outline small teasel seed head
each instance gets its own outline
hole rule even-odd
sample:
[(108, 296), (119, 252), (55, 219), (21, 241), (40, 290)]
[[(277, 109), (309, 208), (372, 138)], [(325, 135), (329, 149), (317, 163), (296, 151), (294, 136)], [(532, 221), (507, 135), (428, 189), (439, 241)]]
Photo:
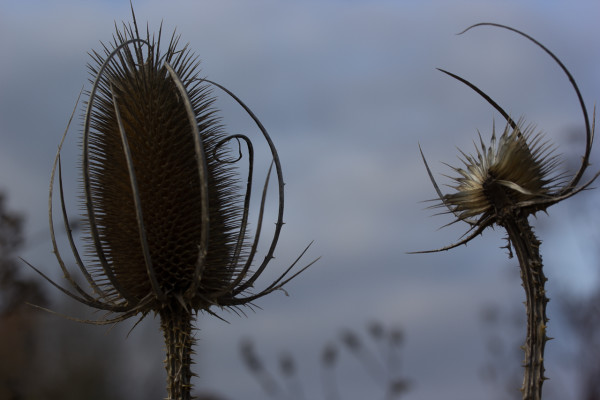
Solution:
[(547, 199), (556, 187), (561, 184), (561, 176), (555, 173), (558, 161), (549, 142), (543, 140), (543, 134), (535, 132), (534, 126), (523, 127), (523, 120), (520, 120), (514, 128), (508, 123), (499, 139), (493, 131), (490, 145), (486, 147), (480, 137), (480, 147), (476, 146), (476, 155), (462, 154), (463, 167), (452, 168), (459, 176), (453, 177), (455, 193), (445, 194), (442, 201), (459, 219), (463, 220), (478, 216), (495, 214), (507, 199), (514, 206), (529, 204), (540, 199)]
[(332, 343), (329, 343), (323, 348), (321, 356), (323, 365), (328, 368), (332, 368), (336, 362), (338, 358), (338, 351), (337, 347)]
[(287, 352), (281, 354), (279, 361), (280, 370), (283, 376), (290, 377), (294, 376), (296, 371), (296, 367), (295, 362), (291, 354)]
[(474, 155), (469, 155), (461, 151), (463, 167), (451, 167), (459, 176), (453, 177), (455, 193), (443, 194), (434, 178), (422, 150), (420, 152), (428, 174), (441, 203), (435, 206), (444, 207), (455, 216), (457, 221), (467, 222), (470, 226), (469, 232), (458, 242), (435, 250), (419, 251), (411, 253), (425, 253), (445, 251), (467, 243), (480, 234), (488, 227), (497, 223), (502, 224), (508, 214), (518, 213), (520, 217), (526, 217), (539, 211), (544, 211), (552, 205), (571, 197), (590, 186), (600, 174), (599, 171), (583, 185), (579, 184), (588, 166), (592, 146), (595, 120), (590, 121), (582, 95), (572, 75), (556, 55), (532, 37), (512, 27), (494, 23), (478, 23), (464, 30), (461, 34), (480, 26), (492, 26), (511, 31), (529, 40), (551, 57), (567, 76), (578, 98), (584, 121), (586, 146), (578, 171), (569, 179), (565, 173), (558, 173), (559, 159), (554, 154), (554, 149), (532, 125), (525, 126), (522, 118), (516, 123), (501, 106), (482, 90), (466, 79), (440, 68), (438, 70), (471, 88), (493, 107), (507, 122), (505, 129), (498, 139), (494, 131), (490, 143), (487, 147), (481, 138)]
[(383, 326), (380, 322), (376, 321), (372, 321), (368, 326), (368, 331), (373, 339), (377, 341), (382, 339), (384, 335), (384, 330)]
[(362, 343), (359, 337), (353, 331), (349, 330), (344, 330), (341, 335), (342, 342), (345, 344), (348, 349), (354, 352), (358, 351), (362, 348)]
[(261, 372), (265, 369), (263, 365), (262, 361), (257, 355), (254, 348), (254, 344), (250, 339), (246, 339), (241, 342), (240, 349), (242, 357), (246, 364), (249, 370), (256, 373)]

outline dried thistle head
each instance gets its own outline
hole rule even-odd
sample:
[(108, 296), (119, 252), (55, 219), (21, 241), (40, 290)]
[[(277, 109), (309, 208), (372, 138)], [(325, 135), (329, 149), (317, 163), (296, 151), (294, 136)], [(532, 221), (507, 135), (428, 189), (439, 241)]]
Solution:
[[(83, 125), (81, 169), (89, 265), (85, 266), (74, 242), (64, 204), (59, 149), (52, 172), (49, 204), (52, 241), (58, 261), (74, 292), (51, 283), (76, 300), (95, 308), (118, 314), (115, 318), (99, 322), (106, 323), (121, 320), (136, 314), (159, 313), (167, 309), (181, 309), (188, 313), (202, 311), (212, 313), (211, 307), (238, 307), (280, 288), (304, 269), (288, 276), (300, 257), (277, 279), (261, 291), (252, 293), (251, 289), (273, 256), (283, 222), (283, 180), (277, 151), (262, 124), (244, 103), (223, 86), (199, 77), (199, 61), (186, 46), (179, 46), (179, 37), (174, 34), (164, 52), (161, 48), (161, 34), (140, 36), (134, 14), (133, 24), (116, 30), (113, 43), (103, 46), (102, 52), (92, 52), (93, 63), (89, 66), (92, 76)], [(254, 238), (248, 232), (254, 161), (252, 141), (244, 135), (227, 135), (218, 117), (210, 86), (226, 92), (253, 118), (268, 144), (273, 158), (263, 190)], [(52, 206), (55, 172), (58, 171), (61, 207), (66, 231), (79, 270), (91, 288), (91, 293), (80, 286), (65, 266), (55, 239)], [(263, 262), (253, 266), (259, 241), (268, 183), (273, 166), (277, 177), (279, 211), (275, 231)], [(243, 183), (234, 164), (240, 160), (242, 142), (248, 151), (248, 175)], [(227, 143), (237, 141), (240, 154), (229, 154)]]
[(455, 192), (443, 196), (444, 202), (461, 221), (479, 216), (490, 216), (498, 212), (499, 205), (496, 198), (496, 191), (504, 192), (515, 206), (520, 207), (530, 204), (535, 207), (537, 200), (546, 200), (552, 196), (553, 189), (560, 186), (560, 175), (554, 174), (558, 161), (557, 157), (552, 155), (552, 149), (541, 133), (536, 133), (533, 125), (523, 128), (521, 119), (514, 130), (508, 123), (498, 140), (493, 130), (490, 144), (487, 148), (480, 136), (480, 147), (476, 146), (476, 155), (461, 154), (464, 167), (450, 167), (460, 176), (451, 178), (457, 183), (453, 188)]
[(469, 223), (472, 232), (464, 239), (454, 244), (435, 250), (425, 252), (443, 251), (465, 244), (493, 224), (501, 224), (506, 214), (517, 213), (522, 216), (533, 214), (574, 195), (587, 187), (596, 179), (598, 173), (588, 182), (581, 186), (577, 186), (587, 168), (593, 140), (593, 121), (590, 125), (586, 108), (578, 87), (570, 73), (558, 58), (538, 41), (518, 30), (502, 25), (490, 23), (480, 23), (467, 28), (463, 33), (474, 27), (485, 25), (495, 26), (515, 32), (533, 42), (553, 58), (569, 78), (578, 97), (584, 117), (586, 133), (586, 146), (581, 165), (577, 173), (567, 182), (564, 175), (556, 172), (559, 161), (550, 142), (544, 140), (543, 135), (535, 130), (534, 126), (525, 124), (523, 118), (516, 122), (493, 100), (485, 93), (470, 82), (445, 70), (440, 70), (470, 87), (492, 105), (507, 121), (503, 133), (497, 139), (494, 127), (489, 147), (480, 136), (475, 155), (469, 155), (461, 151), (463, 167), (451, 167), (459, 176), (450, 178), (456, 183), (451, 187), (456, 191), (443, 195), (433, 176), (422, 151), (421, 155), (425, 164), (427, 171), (441, 202), (438, 206), (446, 207), (456, 218), (455, 222), (462, 221)]

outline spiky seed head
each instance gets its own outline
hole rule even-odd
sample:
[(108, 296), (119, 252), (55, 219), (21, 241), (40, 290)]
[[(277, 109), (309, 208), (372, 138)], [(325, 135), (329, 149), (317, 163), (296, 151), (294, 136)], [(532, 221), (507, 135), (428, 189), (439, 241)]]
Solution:
[(459, 176), (453, 177), (455, 193), (445, 194), (442, 200), (459, 219), (463, 220), (478, 216), (495, 214), (499, 205), (507, 200), (515, 207), (531, 204), (540, 199), (547, 199), (560, 182), (560, 177), (555, 172), (558, 161), (549, 142), (543, 140), (543, 135), (536, 132), (533, 126), (524, 127), (522, 118), (513, 128), (511, 124), (507, 124), (501, 136), (497, 140), (495, 131), (493, 132), (490, 145), (486, 147), (480, 136), (480, 146), (476, 146), (476, 155), (462, 154), (463, 167), (451, 167)]
[[(125, 46), (114, 57), (108, 58), (112, 51), (137, 36), (130, 27), (118, 33), (112, 48), (105, 47), (104, 56), (94, 52), (95, 65), (89, 67), (94, 76), (99, 74), (98, 91), (94, 99), (89, 136), (89, 168), (82, 173), (88, 176), (96, 227), (101, 250), (122, 293), (135, 299), (143, 299), (154, 292), (144, 254), (142, 233), (146, 240), (153, 271), (160, 292), (169, 297), (182, 296), (193, 282), (203, 236), (203, 225), (208, 224), (208, 245), (200, 290), (203, 296), (193, 298), (189, 307), (202, 308), (204, 302), (211, 300), (211, 293), (225, 290), (235, 269), (232, 258), (236, 241), (233, 232), (240, 219), (241, 212), (234, 172), (230, 164), (222, 163), (223, 149), (216, 144), (224, 137), (207, 85), (199, 83), (197, 61), (186, 48), (177, 49), (178, 38), (174, 36), (166, 53), (161, 55), (159, 42), (146, 37), (147, 46), (140, 42)], [(197, 121), (203, 147), (202, 154), (196, 154), (194, 133), (186, 112), (185, 102), (165, 64), (169, 63), (185, 87)], [(208, 193), (204, 194), (198, 165), (199, 161), (207, 165)], [(96, 276), (106, 273), (97, 257)], [(202, 202), (208, 199), (208, 215), (203, 215)], [(98, 249), (93, 246), (93, 234), (88, 236), (96, 258)], [(123, 134), (128, 142), (130, 162), (122, 138)], [(112, 282), (103, 283), (107, 292), (112, 292)], [(140, 233), (139, 215), (143, 218), (144, 231)], [(132, 174), (138, 186), (132, 184)], [(103, 72), (100, 68), (109, 61)]]
[[(84, 263), (75, 242), (66, 209), (63, 193), (60, 154), (73, 114), (62, 138), (52, 171), (49, 195), (49, 221), (53, 250), (64, 276), (72, 290), (58, 285), (35, 267), (30, 266), (64, 293), (90, 307), (118, 314), (115, 318), (84, 322), (107, 324), (117, 322), (138, 314), (158, 313), (162, 315), (205, 311), (213, 315), (212, 306), (238, 308), (281, 288), (317, 260), (296, 271), (294, 267), (309, 248), (310, 243), (295, 261), (262, 290), (252, 291), (256, 281), (273, 258), (283, 224), (284, 186), (280, 160), (273, 142), (259, 119), (237, 96), (221, 85), (199, 76), (198, 61), (186, 46), (178, 47), (179, 37), (173, 35), (165, 53), (161, 51), (161, 32), (141, 38), (134, 14), (133, 23), (116, 32), (113, 43), (104, 46), (103, 52), (92, 52), (92, 82), (83, 123), (82, 148), (83, 220), (87, 230), (87, 249), (92, 265)], [(262, 192), (254, 235), (248, 233), (254, 166), (254, 146), (249, 137), (241, 134), (227, 135), (219, 120), (210, 88), (216, 88), (224, 92), (243, 108), (256, 124), (269, 148), (272, 158)], [(53, 213), (53, 192), (57, 174), (61, 209), (67, 237), (76, 263), (89, 288), (80, 286), (63, 259), (56, 240)], [(259, 244), (270, 177), (273, 170), (277, 180), (278, 204), (277, 220), (263, 262), (253, 265)], [(233, 140), (247, 149), (247, 175), (242, 186), (235, 163), (242, 159), (242, 147), (230, 156), (227, 144)]]
[(578, 186), (588, 166), (592, 147), (595, 118), (591, 124), (582, 95), (572, 75), (560, 60), (548, 49), (532, 37), (514, 28), (504, 25), (492, 23), (478, 23), (467, 28), (460, 35), (478, 26), (494, 26), (514, 32), (532, 42), (553, 59), (567, 76), (578, 98), (585, 124), (586, 147), (578, 171), (567, 181), (565, 174), (556, 172), (559, 161), (553, 153), (553, 148), (531, 125), (524, 128), (523, 119), (516, 124), (505, 110), (488, 95), (471, 82), (457, 75), (440, 68), (438, 70), (463, 83), (473, 90), (498, 111), (507, 122), (504, 132), (497, 142), (494, 131), (489, 148), (484, 144), (480, 134), (481, 149), (476, 145), (476, 153), (473, 157), (462, 152), (464, 168), (452, 168), (461, 176), (453, 177), (455, 193), (444, 195), (437, 184), (421, 149), (421, 155), (431, 181), (442, 203), (433, 207), (445, 207), (460, 221), (465, 221), (471, 226), (470, 233), (458, 242), (435, 250), (420, 251), (412, 253), (428, 253), (444, 251), (466, 244), (493, 224), (503, 225), (543, 210), (586, 189), (600, 176), (599, 171), (585, 184)]

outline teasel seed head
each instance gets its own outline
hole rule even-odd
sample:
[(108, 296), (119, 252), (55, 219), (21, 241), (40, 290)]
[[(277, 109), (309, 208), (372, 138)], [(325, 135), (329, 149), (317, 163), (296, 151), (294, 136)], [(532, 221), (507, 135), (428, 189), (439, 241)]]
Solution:
[(593, 139), (594, 121), (590, 124), (586, 107), (578, 87), (570, 73), (561, 61), (548, 49), (529, 35), (508, 26), (492, 23), (480, 23), (467, 28), (463, 33), (477, 26), (493, 26), (512, 31), (528, 39), (548, 54), (559, 65), (570, 81), (577, 95), (584, 118), (586, 137), (586, 146), (580, 168), (569, 181), (564, 174), (556, 172), (561, 160), (554, 154), (554, 148), (533, 125), (526, 125), (522, 117), (517, 123), (492, 98), (466, 79), (442, 69), (440, 71), (465, 84), (479, 94), (503, 116), (507, 122), (502, 134), (497, 138), (494, 126), (490, 143), (487, 147), (480, 135), (475, 154), (469, 155), (460, 150), (463, 167), (450, 167), (459, 175), (451, 178), (455, 184), (450, 186), (456, 191), (449, 194), (443, 194), (433, 176), (422, 150), (421, 155), (429, 176), (438, 195), (439, 204), (433, 207), (444, 207), (457, 218), (454, 222), (461, 221), (467, 222), (470, 226), (465, 238), (455, 243), (436, 250), (413, 252), (424, 253), (448, 250), (467, 243), (489, 226), (501, 223), (506, 214), (518, 211), (519, 215), (526, 217), (539, 211), (545, 211), (548, 207), (572, 196), (587, 188), (596, 179), (600, 172), (595, 175), (585, 184), (577, 186), (588, 166)]
[(551, 196), (553, 189), (560, 186), (560, 175), (555, 174), (558, 158), (552, 155), (552, 149), (548, 141), (543, 141), (543, 135), (535, 132), (535, 128), (531, 126), (523, 128), (523, 120), (520, 120), (514, 130), (508, 123), (498, 140), (494, 128), (490, 144), (487, 148), (480, 136), (480, 147), (476, 146), (476, 155), (461, 154), (464, 167), (451, 167), (460, 176), (451, 178), (457, 183), (453, 187), (456, 192), (444, 195), (443, 202), (461, 220), (486, 215), (492, 215), (497, 212), (498, 202), (495, 197), (498, 190), (502, 191), (516, 207), (528, 204), (535, 206), (537, 200), (545, 200)]
[[(53, 248), (62, 271), (73, 290), (51, 283), (68, 295), (85, 304), (118, 315), (110, 319), (85, 322), (110, 323), (138, 314), (159, 313), (167, 309), (181, 309), (188, 313), (203, 311), (213, 314), (212, 307), (239, 307), (281, 288), (315, 261), (292, 273), (293, 269), (310, 245), (301, 254), (278, 278), (261, 291), (251, 292), (255, 282), (272, 259), (283, 223), (283, 181), (280, 162), (274, 145), (264, 126), (246, 105), (225, 87), (199, 76), (199, 62), (186, 45), (179, 47), (179, 37), (173, 34), (165, 52), (161, 50), (161, 34), (140, 36), (134, 14), (133, 23), (116, 30), (113, 43), (92, 54), (90, 88), (83, 124), (81, 169), (87, 257), (92, 261), (86, 266), (75, 244), (63, 197), (60, 151), (73, 116), (61, 141), (52, 172), (49, 199), (49, 216)], [(245, 135), (227, 135), (214, 105), (213, 88), (223, 91), (242, 107), (256, 123), (271, 151), (272, 160), (263, 189), (253, 237), (248, 231), (254, 170), (254, 150), (252, 141)], [(66, 232), (78, 268), (90, 287), (91, 292), (81, 287), (68, 269), (59, 251), (54, 232), (53, 209), (53, 189), (58, 174), (61, 209)], [(276, 176), (279, 204), (275, 231), (263, 262), (253, 266), (259, 243), (269, 181), (273, 171)], [(235, 164), (241, 161), (243, 146), (247, 151), (248, 174), (243, 181)], [(239, 153), (230, 154), (227, 144), (237, 144)]]

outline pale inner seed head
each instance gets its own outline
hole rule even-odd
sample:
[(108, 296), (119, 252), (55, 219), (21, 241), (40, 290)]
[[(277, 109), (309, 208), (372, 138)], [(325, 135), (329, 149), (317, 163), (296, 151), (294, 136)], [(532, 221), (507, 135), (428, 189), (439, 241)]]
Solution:
[(543, 140), (543, 135), (535, 132), (534, 126), (523, 127), (523, 121), (519, 120), (514, 130), (508, 123), (498, 141), (494, 132), (492, 136), (490, 145), (486, 147), (480, 136), (480, 147), (476, 146), (476, 154), (472, 156), (461, 152), (464, 168), (451, 167), (461, 176), (452, 178), (457, 184), (451, 187), (457, 191), (444, 196), (444, 203), (461, 219), (466, 219), (488, 213), (495, 213), (494, 207), (497, 203), (488, 189), (491, 185), (501, 185), (504, 193), (513, 205), (518, 205), (523, 202), (547, 198), (555, 186), (559, 184), (560, 177), (554, 174), (558, 161), (549, 143)]

